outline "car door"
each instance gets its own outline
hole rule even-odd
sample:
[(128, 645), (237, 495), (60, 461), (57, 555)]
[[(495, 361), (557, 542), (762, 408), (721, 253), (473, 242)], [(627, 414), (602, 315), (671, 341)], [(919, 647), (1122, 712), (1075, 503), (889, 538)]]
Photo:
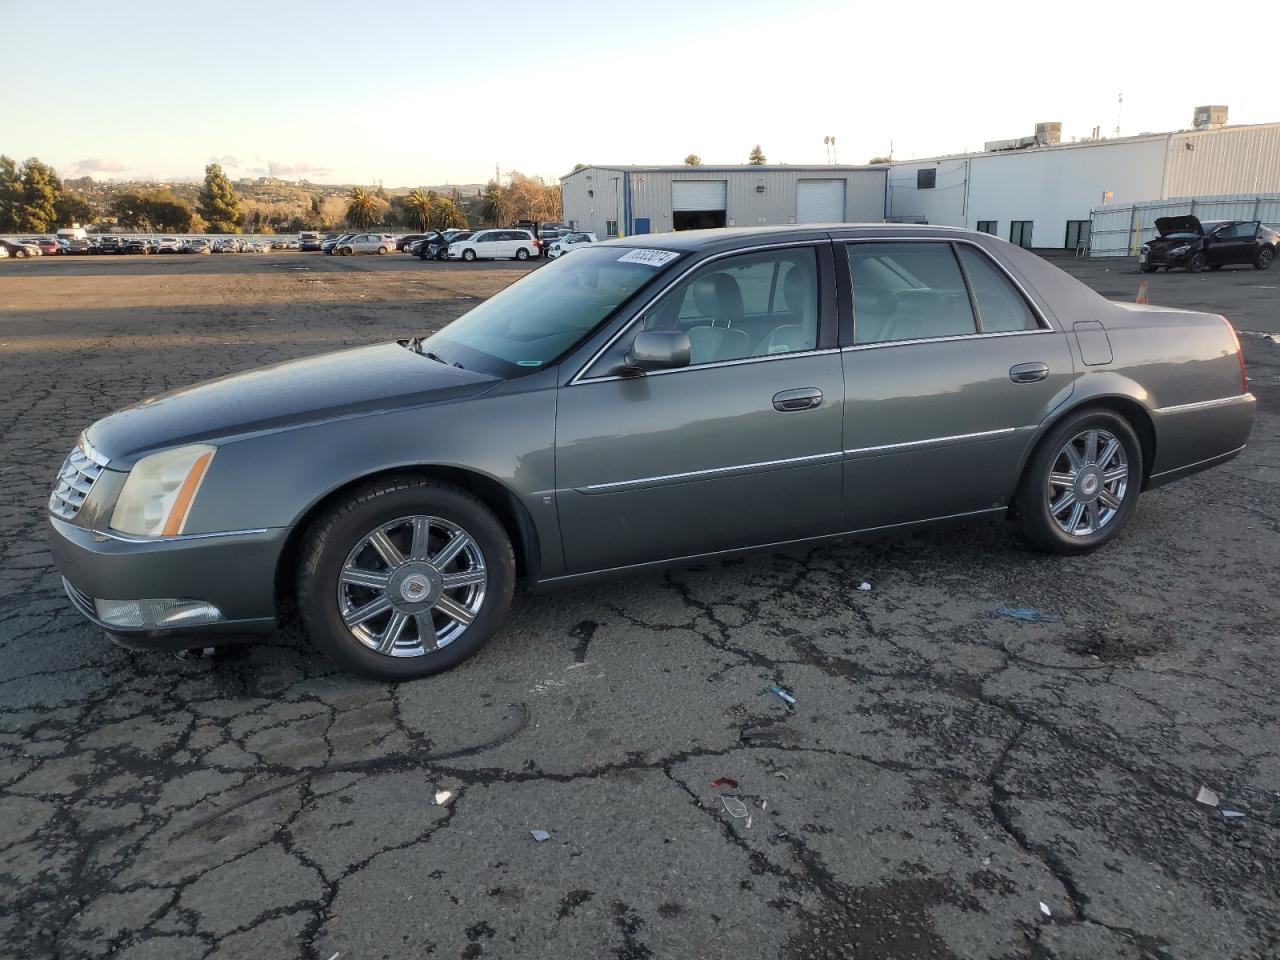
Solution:
[(1009, 273), (989, 251), (968, 240), (879, 240), (849, 242), (836, 261), (851, 297), (852, 324), (841, 331), (850, 342), (843, 352), (846, 393), (843, 446), (845, 453), (845, 526), (851, 530), (869, 530), (925, 520), (1003, 510), (1016, 486), (1021, 461), (1040, 422), (1071, 393), (1075, 364), (1065, 334), (1053, 327)]
[[(718, 256), (693, 269), (641, 312), (594, 362), (561, 389), (557, 417), (557, 500), (566, 565), (571, 572), (584, 572), (808, 538), (838, 532), (841, 510), (841, 428), (843, 387), (840, 354), (835, 343), (834, 280), (830, 243), (774, 247)], [(680, 329), (689, 334), (692, 350), (691, 365), (632, 376), (621, 374), (621, 359), (640, 329)]]
[(1229, 255), (1230, 259), (1226, 261), (1235, 264), (1251, 264), (1256, 256), (1256, 241), (1259, 223), (1254, 221), (1237, 223), (1231, 226), (1228, 231)]
[(485, 231), (473, 238), (477, 257), (491, 258), (499, 255), (499, 231)]

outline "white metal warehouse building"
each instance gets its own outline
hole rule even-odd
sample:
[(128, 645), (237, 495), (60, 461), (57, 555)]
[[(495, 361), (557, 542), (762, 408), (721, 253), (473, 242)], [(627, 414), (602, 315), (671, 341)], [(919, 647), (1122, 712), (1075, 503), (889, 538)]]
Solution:
[(791, 166), (747, 165), (739, 166), (587, 166), (561, 178), (564, 218), (576, 229), (592, 232), (601, 238), (699, 228), (813, 223), (880, 222), (886, 217), (887, 165), (850, 166), (840, 165)]
[(1092, 211), (1177, 198), (1230, 196), (1242, 200), (1241, 210), (1254, 209), (1248, 199), (1280, 193), (1280, 123), (1228, 126), (1059, 144), (1032, 137), (1008, 142), (1019, 146), (894, 163), (888, 180), (888, 219), (965, 227), (987, 232), (1027, 247), (1074, 249), (1089, 242)]

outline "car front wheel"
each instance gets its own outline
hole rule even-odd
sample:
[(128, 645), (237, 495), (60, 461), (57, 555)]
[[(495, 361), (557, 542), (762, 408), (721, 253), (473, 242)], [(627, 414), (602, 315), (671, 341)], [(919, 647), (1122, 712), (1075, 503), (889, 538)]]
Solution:
[(1266, 270), (1270, 268), (1274, 260), (1274, 250), (1270, 247), (1263, 247), (1258, 253), (1253, 264), (1256, 270)]
[(477, 256), (475, 250), (468, 249), (463, 251), (462, 258), (464, 261), (471, 262), (475, 261)]
[(1044, 437), (1026, 467), (1015, 498), (1015, 511), (1022, 533), (1038, 549), (1061, 554), (1083, 554), (1097, 549), (1112, 539), (1127, 522), (1136, 505), (1143, 474), (1142, 449), (1130, 424), (1118, 414), (1103, 410), (1086, 410), (1068, 416)]
[(1191, 255), (1187, 263), (1187, 272), (1192, 273), (1197, 273), (1203, 270), (1205, 266), (1205, 258), (1203, 253), (1198, 252)]
[(385, 247), (380, 247), (376, 250), (378, 255), (385, 255), (388, 253), (388, 249)]
[(312, 527), (304, 542), (297, 589), (299, 611), (314, 644), (342, 667), (369, 678), (388, 681), (412, 679), (447, 669), (472, 656), (498, 630), (509, 609), (515, 581), (515, 563), (511, 544), (501, 524), (482, 503), (460, 488), (422, 478), (406, 477), (371, 483), (334, 507)]

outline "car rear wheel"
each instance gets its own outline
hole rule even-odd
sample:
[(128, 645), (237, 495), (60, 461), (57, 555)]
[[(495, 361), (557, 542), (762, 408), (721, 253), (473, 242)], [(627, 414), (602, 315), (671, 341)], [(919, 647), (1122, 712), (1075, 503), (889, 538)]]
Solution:
[(312, 527), (303, 544), (297, 591), (299, 611), (314, 644), (342, 667), (369, 678), (390, 681), (412, 679), (450, 668), (475, 654), (500, 626), (509, 610), (515, 579), (515, 563), (511, 544), (501, 524), (483, 504), (459, 488), (429, 480), (405, 477), (380, 481), (357, 491), (333, 508)]
[(471, 262), (475, 261), (477, 256), (475, 251), (471, 249), (463, 250), (462, 257), (463, 261)]
[(25, 258), (29, 255), (25, 249), (20, 248), (14, 252), (14, 258)]
[(1205, 259), (1203, 253), (1197, 251), (1188, 258), (1186, 270), (1190, 273), (1197, 273), (1204, 269), (1205, 265)]
[(377, 255), (385, 255), (388, 253), (388, 249), (384, 246), (380, 246), (377, 250)]
[(1270, 247), (1263, 247), (1258, 253), (1253, 264), (1256, 270), (1266, 270), (1270, 268), (1274, 260), (1274, 250)]
[(342, 256), (349, 256), (353, 255), (354, 251), (352, 247), (348, 246), (342, 249)]
[(515, 259), (519, 261), (524, 261), (528, 259), (530, 255), (529, 251), (524, 248), (519, 248), (516, 253)]
[(1214, 272), (1221, 270), (1223, 265), (1214, 263), (1216, 264), (1209, 264), (1209, 269)]
[(1129, 519), (1136, 505), (1143, 474), (1142, 449), (1132, 428), (1124, 418), (1107, 410), (1085, 410), (1068, 416), (1044, 437), (1027, 465), (1015, 497), (1015, 510), (1021, 531), (1032, 544), (1042, 550), (1066, 555), (1090, 553), (1111, 540)]
[(1157, 265), (1147, 264), (1142, 264), (1140, 267), (1142, 273), (1155, 273), (1158, 269)]

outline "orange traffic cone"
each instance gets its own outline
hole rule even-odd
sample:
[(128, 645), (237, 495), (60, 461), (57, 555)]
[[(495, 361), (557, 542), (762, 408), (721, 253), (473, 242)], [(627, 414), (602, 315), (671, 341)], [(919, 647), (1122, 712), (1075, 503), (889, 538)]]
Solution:
[(1148, 281), (1144, 279), (1140, 281), (1140, 283), (1136, 299), (1136, 304), (1149, 304), (1148, 289)]

